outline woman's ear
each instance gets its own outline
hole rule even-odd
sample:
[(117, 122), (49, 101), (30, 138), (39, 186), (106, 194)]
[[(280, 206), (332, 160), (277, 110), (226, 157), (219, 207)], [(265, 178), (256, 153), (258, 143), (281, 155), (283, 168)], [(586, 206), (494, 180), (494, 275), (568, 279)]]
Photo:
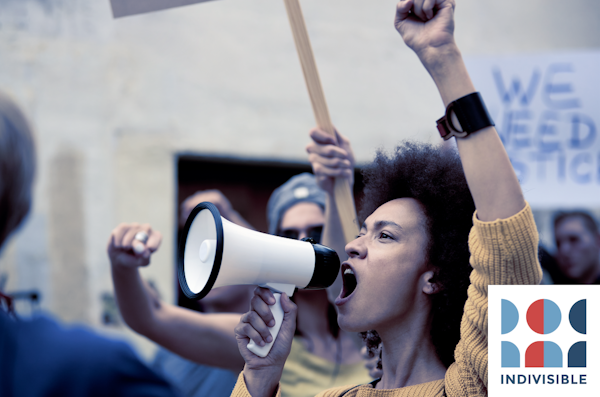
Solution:
[(422, 275), (423, 279), (424, 282), (422, 291), (426, 294), (428, 295), (432, 295), (438, 293), (441, 289), (437, 282), (434, 279), (434, 275), (435, 275), (434, 271), (427, 271)]

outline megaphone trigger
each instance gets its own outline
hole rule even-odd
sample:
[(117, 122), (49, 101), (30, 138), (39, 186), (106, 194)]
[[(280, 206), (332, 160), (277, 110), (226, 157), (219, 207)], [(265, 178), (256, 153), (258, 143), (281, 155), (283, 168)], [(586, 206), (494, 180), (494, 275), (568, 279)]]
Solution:
[(283, 320), (284, 313), (281, 304), (281, 295), (283, 294), (273, 291), (273, 295), (275, 299), (275, 304), (269, 306), (275, 320), (275, 325), (269, 329), (270, 332), (273, 339), (273, 342), (267, 343), (262, 347), (258, 345), (252, 340), (248, 343), (247, 347), (249, 351), (262, 358), (266, 357), (269, 353), (276, 339), (282, 324)]
[(295, 290), (296, 286), (292, 284), (276, 283), (266, 283), (259, 286), (270, 289), (276, 301), (275, 304), (269, 306), (275, 320), (275, 325), (269, 329), (272, 337), (273, 341), (261, 347), (251, 340), (247, 346), (248, 350), (260, 357), (266, 357), (270, 351), (274, 342), (276, 339), (280, 329), (283, 319), (284, 312), (281, 306), (281, 297), (282, 293), (286, 293), (288, 297), (292, 296)]

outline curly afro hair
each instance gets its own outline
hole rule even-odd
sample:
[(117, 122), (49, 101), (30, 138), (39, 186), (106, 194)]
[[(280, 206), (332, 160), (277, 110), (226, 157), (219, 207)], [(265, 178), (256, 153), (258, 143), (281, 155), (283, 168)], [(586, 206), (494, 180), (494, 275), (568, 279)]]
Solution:
[[(467, 184), (458, 152), (429, 144), (410, 142), (404, 142), (396, 148), (395, 152), (391, 157), (379, 150), (374, 161), (363, 170), (365, 185), (363, 198), (359, 218), (361, 223), (382, 204), (398, 198), (413, 198), (420, 202), (424, 209), (429, 240), (426, 250), (427, 260), (435, 269), (434, 281), (441, 287), (441, 291), (432, 296), (432, 317), (431, 338), (439, 358), (447, 368), (454, 360), (454, 351), (460, 338), (460, 324), (466, 299), (470, 273), (468, 241), (475, 206)], [(361, 333), (373, 355), (379, 353), (377, 349), (381, 341), (375, 330)], [(377, 367), (381, 368), (381, 359)]]

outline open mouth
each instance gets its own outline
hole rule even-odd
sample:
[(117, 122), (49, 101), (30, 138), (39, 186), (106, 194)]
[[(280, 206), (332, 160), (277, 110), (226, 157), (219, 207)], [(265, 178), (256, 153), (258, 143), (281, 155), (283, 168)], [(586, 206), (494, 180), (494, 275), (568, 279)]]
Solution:
[(349, 297), (355, 290), (357, 286), (357, 280), (353, 270), (348, 264), (344, 263), (341, 268), (342, 274), (343, 287), (340, 296), (341, 300), (342, 299)]

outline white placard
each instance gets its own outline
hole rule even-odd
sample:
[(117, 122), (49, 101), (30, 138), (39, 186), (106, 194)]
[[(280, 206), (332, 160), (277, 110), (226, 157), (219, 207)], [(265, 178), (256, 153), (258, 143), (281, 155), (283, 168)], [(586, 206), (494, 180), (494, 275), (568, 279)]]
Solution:
[(600, 52), (572, 52), (547, 54), (468, 58), (466, 62), (476, 88), (481, 92), (519, 178), (527, 200), (535, 207), (558, 207), (599, 206), (600, 200), (600, 104)]
[(194, 4), (211, 0), (110, 0), (113, 12), (113, 16), (116, 18), (134, 15), (167, 9), (177, 7)]

